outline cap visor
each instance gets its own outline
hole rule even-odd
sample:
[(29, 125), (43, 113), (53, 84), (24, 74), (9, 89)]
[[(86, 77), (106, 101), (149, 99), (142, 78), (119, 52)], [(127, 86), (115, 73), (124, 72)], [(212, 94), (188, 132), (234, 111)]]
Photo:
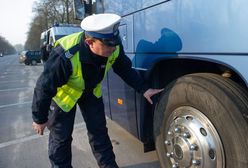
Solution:
[(103, 42), (102, 43), (108, 46), (116, 46), (120, 44), (121, 44), (121, 40), (119, 36), (116, 36), (116, 37), (109, 39), (99, 39)]

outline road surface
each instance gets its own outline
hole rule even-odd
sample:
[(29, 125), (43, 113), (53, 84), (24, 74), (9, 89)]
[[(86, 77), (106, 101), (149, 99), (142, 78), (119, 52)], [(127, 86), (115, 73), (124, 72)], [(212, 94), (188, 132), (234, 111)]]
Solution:
[[(46, 131), (44, 136), (36, 135), (35, 133), (31, 128), (32, 119), (31, 116), (31, 104), (33, 91), (37, 78), (43, 69), (43, 65), (39, 64), (36, 66), (27, 66), (18, 63), (18, 55), (7, 55), (9, 56), (0, 57), (0, 168), (48, 168), (50, 166), (47, 154), (48, 131)], [(113, 144), (117, 162), (121, 168), (159, 168), (158, 160), (155, 152), (143, 153), (143, 147), (141, 143), (117, 124), (109, 119), (107, 118), (110, 137)], [(96, 162), (91, 152), (87, 136), (85, 124), (79, 111), (76, 116), (75, 126), (73, 136), (72, 152), (73, 158), (72, 164), (74, 168), (97, 168)]]

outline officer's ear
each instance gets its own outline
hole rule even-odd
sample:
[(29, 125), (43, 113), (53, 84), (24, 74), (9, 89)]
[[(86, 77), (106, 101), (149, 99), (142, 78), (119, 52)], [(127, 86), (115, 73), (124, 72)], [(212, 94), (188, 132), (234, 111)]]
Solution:
[(86, 38), (85, 41), (86, 44), (90, 46), (92, 45), (95, 40), (92, 38)]

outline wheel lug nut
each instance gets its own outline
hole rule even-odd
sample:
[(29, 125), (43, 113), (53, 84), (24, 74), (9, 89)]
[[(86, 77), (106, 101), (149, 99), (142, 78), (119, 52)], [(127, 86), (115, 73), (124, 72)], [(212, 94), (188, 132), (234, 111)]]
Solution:
[(172, 151), (171, 153), (167, 152), (166, 155), (168, 157), (173, 157), (174, 153)]
[(168, 140), (166, 140), (165, 143), (167, 145), (171, 145), (171, 142)]
[(191, 150), (197, 150), (198, 148), (199, 147), (195, 144), (191, 144), (190, 147)]
[(191, 136), (189, 132), (185, 132), (184, 134), (183, 132), (183, 137), (188, 138), (192, 137)]
[(174, 131), (177, 133), (180, 133), (181, 131), (182, 130), (178, 127), (176, 127)]
[(196, 166), (200, 165), (200, 160), (192, 160), (192, 164)]
[(179, 168), (178, 163), (176, 163), (172, 165), (172, 168)]

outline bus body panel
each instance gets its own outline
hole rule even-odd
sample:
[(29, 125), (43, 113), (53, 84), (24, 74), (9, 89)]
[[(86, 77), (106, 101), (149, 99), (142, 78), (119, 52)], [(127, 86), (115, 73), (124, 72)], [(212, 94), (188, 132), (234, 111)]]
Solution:
[[(229, 0), (211, 1), (185, 0), (179, 1), (173, 0), (157, 6), (138, 12), (134, 14), (134, 41), (136, 61), (136, 68), (150, 69), (154, 63), (166, 57), (190, 57), (190, 59), (208, 59), (212, 62), (216, 62), (227, 65), (231, 67), (240, 74), (247, 83), (248, 75), (247, 69), (245, 64), (248, 60), (247, 54), (248, 50), (247, 42), (248, 40), (248, 24), (245, 20), (245, 17), (248, 16), (248, 11), (245, 9), (248, 4), (246, 0), (234, 1)], [(243, 11), (242, 15), (239, 11)]]
[[(137, 64), (133, 64), (138, 68), (149, 69), (158, 57), (159, 60), (162, 57), (171, 56), (168, 52), (175, 52), (178, 54), (173, 56), (181, 56), (186, 57), (193, 54), (194, 57), (204, 58), (210, 58), (212, 61), (221, 62), (235, 68), (246, 80), (248, 76), (244, 68), (246, 66), (236, 66), (238, 63), (247, 61), (240, 61), (248, 58), (242, 55), (247, 55), (248, 51), (247, 40), (248, 42), (248, 24), (246, 21), (246, 17), (248, 14), (248, 10), (245, 9), (248, 4), (247, 0), (223, 0), (215, 1), (211, 0), (207, 1), (191, 0), (152, 1), (125, 1), (121, 0), (117, 1), (107, 0), (103, 1), (105, 12), (112, 12), (124, 15), (129, 15), (123, 17), (123, 21), (128, 30), (134, 29), (126, 33), (129, 41), (123, 45), (134, 46), (131, 48), (129, 47), (126, 52), (136, 53)], [(134, 16), (134, 24), (126, 23), (126, 18)], [(142, 61), (147, 58), (143, 53), (154, 53), (149, 55), (150, 61)], [(142, 10), (147, 7), (163, 2), (165, 3)], [(235, 56), (235, 58), (229, 58)]]
[[(166, 63), (172, 60), (192, 60), (191, 66), (197, 66), (199, 62), (204, 63), (218, 67), (227, 69), (235, 73), (240, 79), (243, 87), (247, 90), (248, 78), (247, 64), (248, 60), (248, 24), (247, 20), (248, 12), (247, 8), (248, 4), (248, 0), (210, 0), (206, 1), (200, 0), (119, 0), (96, 0), (98, 13), (116, 13), (122, 16), (122, 21), (120, 27), (120, 34), (126, 54), (132, 61), (132, 66), (142, 74), (146, 78), (149, 72), (161, 62)], [(107, 79), (108, 91), (106, 96), (110, 111), (109, 116), (134, 135), (143, 141), (144, 134), (147, 134), (145, 127), (146, 114), (142, 113), (145, 109), (141, 94), (136, 94), (134, 90), (128, 86), (114, 73), (110, 72)], [(178, 66), (173, 69), (179, 72), (185, 70)], [(204, 72), (212, 72), (211, 66), (208, 67)], [(191, 70), (186, 72), (181, 72), (182, 76)], [(121, 99), (122, 104), (118, 103), (118, 99)]]

